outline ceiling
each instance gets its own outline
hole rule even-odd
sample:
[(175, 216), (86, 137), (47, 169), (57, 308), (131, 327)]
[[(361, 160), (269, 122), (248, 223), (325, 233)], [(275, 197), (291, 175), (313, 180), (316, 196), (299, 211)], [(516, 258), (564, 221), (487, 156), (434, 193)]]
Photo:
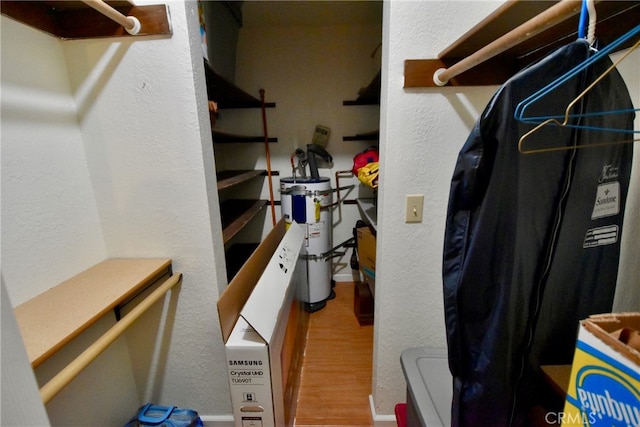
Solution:
[(243, 28), (270, 26), (314, 26), (348, 24), (382, 24), (382, 1), (367, 1), (359, 0), (337, 1), (330, 0), (314, 1), (301, 0), (293, 1), (252, 0), (243, 2), (242, 12), (243, 18)]

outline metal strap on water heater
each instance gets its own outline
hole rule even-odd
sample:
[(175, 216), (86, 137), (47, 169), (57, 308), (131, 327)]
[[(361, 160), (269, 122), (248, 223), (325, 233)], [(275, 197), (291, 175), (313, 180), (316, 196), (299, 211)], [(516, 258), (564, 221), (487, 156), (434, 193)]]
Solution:
[(334, 189), (324, 190), (313, 190), (315, 191), (307, 190), (301, 190), (294, 187), (290, 187), (284, 190), (280, 190), (281, 194), (287, 195), (295, 193), (295, 195), (303, 195), (311, 197), (311, 196), (315, 197), (320, 196), (325, 196), (339, 191), (351, 189), (355, 187), (355, 185), (351, 185), (345, 186)]
[(347, 252), (338, 252), (337, 250), (343, 247), (351, 246), (352, 248), (355, 244), (355, 239), (352, 237), (338, 245), (326, 252), (319, 255), (313, 254), (302, 255), (299, 257), (306, 260), (319, 261), (323, 261), (332, 258), (345, 255)]

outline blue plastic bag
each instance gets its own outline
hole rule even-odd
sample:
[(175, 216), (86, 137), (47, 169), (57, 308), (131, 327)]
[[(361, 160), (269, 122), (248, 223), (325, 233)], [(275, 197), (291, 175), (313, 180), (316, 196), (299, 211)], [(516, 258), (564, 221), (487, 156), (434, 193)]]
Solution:
[(173, 406), (167, 407), (149, 403), (139, 408), (137, 414), (128, 421), (125, 427), (153, 426), (160, 427), (203, 427), (203, 423), (195, 410), (179, 408)]

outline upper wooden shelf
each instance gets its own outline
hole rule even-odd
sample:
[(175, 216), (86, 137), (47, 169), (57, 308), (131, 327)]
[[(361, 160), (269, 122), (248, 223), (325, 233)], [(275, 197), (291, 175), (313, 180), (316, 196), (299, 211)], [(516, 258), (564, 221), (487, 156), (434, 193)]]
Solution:
[(343, 101), (343, 106), (368, 105), (380, 105), (381, 77), (381, 71), (379, 71), (369, 84), (369, 85), (360, 89), (358, 93), (358, 97), (354, 100), (347, 100)]
[(34, 368), (39, 365), (108, 312), (126, 303), (140, 292), (160, 279), (171, 275), (171, 259), (108, 259), (71, 278), (18, 306), (14, 310), (30, 362)]
[[(439, 68), (448, 68), (551, 7), (559, 1), (535, 1), (513, 0), (507, 2), (439, 54), (437, 59), (410, 59), (405, 61), (405, 88), (418, 87), (436, 87), (432, 77)], [(515, 46), (463, 73), (451, 79), (448, 85), (459, 86), (486, 85), (500, 85), (521, 69), (547, 55), (554, 50), (576, 39), (579, 19), (579, 6), (576, 12), (557, 24), (548, 26), (540, 33), (520, 42)], [(596, 1), (597, 18), (596, 35), (598, 43), (603, 46), (608, 45), (640, 23), (640, 1), (611, 1)], [(624, 49), (629, 47), (638, 39), (633, 39), (618, 48)]]
[(20, 22), (65, 40), (111, 37), (134, 37), (157, 35), (171, 35), (172, 31), (167, 6), (163, 4), (154, 5), (136, 6), (128, 1), (107, 1), (105, 2), (125, 16), (134, 16), (140, 21), (141, 31), (134, 36), (130, 35), (122, 26), (80, 1), (43, 1), (29, 0), (25, 1), (3, 0), (0, 7), (1, 13)]
[(347, 141), (379, 141), (379, 130), (376, 130), (368, 132), (347, 136), (343, 136), (342, 140), (346, 142)]
[[(216, 102), (219, 109), (224, 109), (261, 108), (262, 103), (261, 100), (249, 94), (224, 78), (215, 72), (213, 68), (208, 61), (204, 59), (205, 76), (206, 80), (208, 99)], [(265, 104), (265, 108), (275, 108), (276, 104), (272, 102)]]

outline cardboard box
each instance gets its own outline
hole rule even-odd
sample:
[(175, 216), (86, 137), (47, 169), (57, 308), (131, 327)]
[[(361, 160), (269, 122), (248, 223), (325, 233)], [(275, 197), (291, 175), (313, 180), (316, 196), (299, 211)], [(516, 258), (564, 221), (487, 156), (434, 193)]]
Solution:
[(375, 280), (376, 250), (376, 237), (368, 226), (357, 228), (357, 246), (359, 267), (362, 272)]
[(580, 322), (580, 327), (572, 366), (568, 392), (562, 417), (562, 426), (590, 426), (595, 427), (640, 426), (640, 352), (627, 343), (629, 337), (633, 337), (640, 328), (640, 312), (596, 315)]
[(218, 301), (218, 309), (225, 347), (234, 420), (237, 427), (261, 427), (293, 425), (297, 400), (297, 394), (308, 325), (308, 315), (298, 297), (301, 287), (306, 286), (307, 277), (306, 262), (301, 256), (303, 251), (304, 233), (301, 227), (291, 227), (285, 231), (284, 221), (280, 221), (236, 275)]

